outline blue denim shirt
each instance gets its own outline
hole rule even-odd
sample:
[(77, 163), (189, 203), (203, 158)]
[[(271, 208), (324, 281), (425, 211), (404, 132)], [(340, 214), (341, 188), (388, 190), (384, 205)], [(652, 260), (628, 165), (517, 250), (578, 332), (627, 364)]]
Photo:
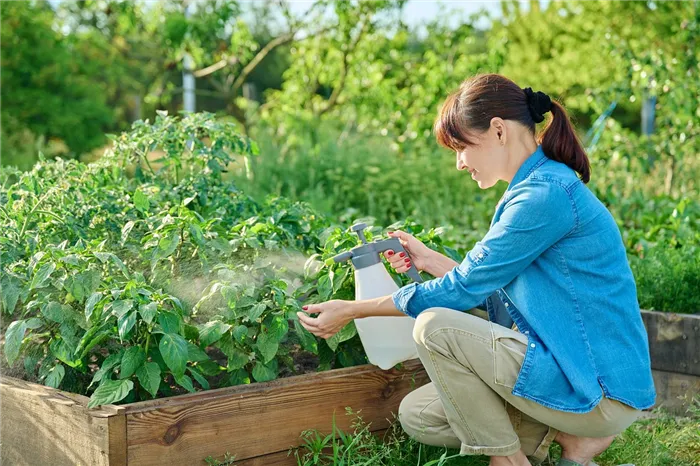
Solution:
[(509, 327), (513, 321), (528, 340), (527, 350), (512, 394), (557, 410), (582, 413), (592, 410), (604, 395), (638, 409), (654, 406), (656, 394), (651, 371), (648, 340), (637, 299), (636, 288), (619, 229), (609, 211), (567, 165), (548, 158), (539, 146), (519, 168), (497, 206), (489, 231), (467, 254), (463, 261), (442, 277), (420, 283), (410, 283), (391, 295), (396, 308), (414, 318), (427, 308), (442, 307), (463, 311), (485, 304), (490, 321)]

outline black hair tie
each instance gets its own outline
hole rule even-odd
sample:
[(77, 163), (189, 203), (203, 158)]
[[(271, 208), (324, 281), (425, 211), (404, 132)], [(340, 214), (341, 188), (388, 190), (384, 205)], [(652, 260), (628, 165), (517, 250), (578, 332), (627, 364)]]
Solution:
[(523, 89), (526, 95), (528, 108), (535, 123), (539, 123), (544, 121), (544, 113), (551, 111), (552, 105), (550, 97), (546, 94), (542, 92), (533, 92), (532, 88), (528, 87), (528, 88)]

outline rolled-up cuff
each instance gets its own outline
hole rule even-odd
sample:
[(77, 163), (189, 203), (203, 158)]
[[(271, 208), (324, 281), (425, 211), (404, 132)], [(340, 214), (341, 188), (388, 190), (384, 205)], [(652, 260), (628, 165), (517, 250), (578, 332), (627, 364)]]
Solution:
[(521, 447), (519, 438), (516, 437), (515, 441), (510, 444), (496, 447), (486, 446), (472, 446), (462, 443), (460, 450), (460, 456), (471, 455), (505, 456), (513, 455), (519, 451)]
[(529, 458), (533, 462), (537, 464), (541, 463), (548, 458), (549, 454), (549, 449), (555, 438), (560, 431), (550, 426), (547, 433), (540, 444), (536, 450)]
[(392, 294), (392, 300), (396, 308), (410, 317), (417, 318), (417, 313), (413, 312), (412, 311), (409, 306), (409, 302), (411, 298), (414, 294), (416, 290), (417, 283), (413, 282), (404, 286)]

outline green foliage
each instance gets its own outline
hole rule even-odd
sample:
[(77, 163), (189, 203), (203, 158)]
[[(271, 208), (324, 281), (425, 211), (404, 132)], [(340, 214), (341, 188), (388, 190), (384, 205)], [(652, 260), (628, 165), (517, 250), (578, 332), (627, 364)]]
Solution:
[(695, 245), (677, 248), (672, 248), (662, 245), (647, 250), (641, 258), (633, 256), (630, 261), (637, 285), (639, 302), (643, 304), (645, 309), (661, 311), (673, 310), (680, 313), (700, 313), (700, 297), (698, 293), (700, 286), (700, 246)]
[[(2, 18), (2, 112), (2, 138), (3, 154), (8, 160), (26, 168), (31, 166), (22, 159), (33, 160), (33, 152), (41, 137), (45, 140), (58, 139), (64, 141), (68, 150), (79, 153), (93, 148), (104, 140), (104, 130), (112, 123), (113, 117), (99, 83), (92, 81), (89, 69), (91, 59), (52, 27), (55, 12), (45, 2), (11, 2), (3, 5)], [(55, 152), (63, 152), (66, 148), (54, 147)], [(45, 146), (44, 150), (52, 151), (52, 146)]]
[[(11, 322), (5, 333), (5, 357), (10, 366), (23, 357), (28, 377), (35, 377), (49, 385), (91, 396), (91, 405), (132, 401), (186, 391), (275, 379), (283, 373), (294, 372), (294, 353), (305, 350), (318, 358), (318, 370), (355, 365), (368, 362), (353, 323), (328, 340), (317, 339), (298, 323), (299, 303), (354, 298), (351, 264), (324, 265), (324, 260), (358, 244), (356, 235), (330, 222), (305, 204), (270, 195), (262, 203), (245, 196), (221, 176), (237, 156), (255, 157), (255, 144), (209, 114), (189, 114), (180, 118), (159, 114), (154, 122), (137, 121), (130, 133), (113, 136), (115, 147), (97, 162), (87, 165), (74, 160), (42, 160), (29, 173), (3, 172), (0, 216), (4, 233), (0, 241), (2, 312)], [(417, 224), (394, 225), (414, 232), (430, 246), (445, 252), (438, 230), (425, 231)], [(387, 233), (379, 226), (370, 227), (369, 237)]]

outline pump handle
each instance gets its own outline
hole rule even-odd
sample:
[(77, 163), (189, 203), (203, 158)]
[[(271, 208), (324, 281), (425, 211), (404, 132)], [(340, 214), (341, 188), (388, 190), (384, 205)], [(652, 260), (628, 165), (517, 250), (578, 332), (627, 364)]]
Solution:
[[(382, 251), (390, 249), (397, 253), (401, 252), (405, 252), (406, 256), (410, 259), (410, 255), (406, 249), (403, 246), (398, 238), (391, 238), (382, 241), (384, 247), (382, 247)], [(414, 282), (422, 284), (423, 280), (419, 272), (414, 265), (405, 272)]]

